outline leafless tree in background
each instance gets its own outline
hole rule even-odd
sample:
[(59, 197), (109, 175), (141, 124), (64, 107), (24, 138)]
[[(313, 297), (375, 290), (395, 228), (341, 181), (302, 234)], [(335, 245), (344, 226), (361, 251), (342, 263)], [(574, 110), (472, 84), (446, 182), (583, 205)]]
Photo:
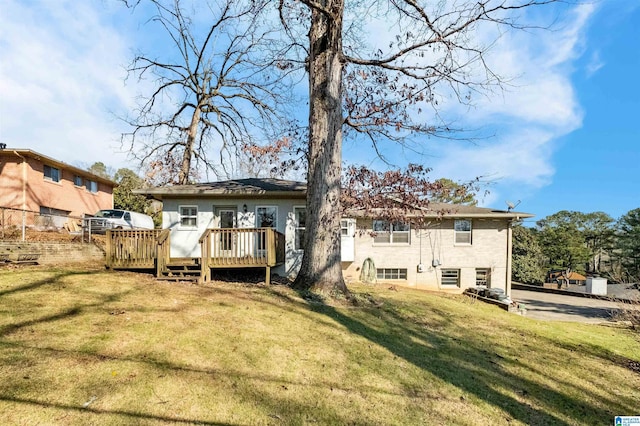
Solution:
[[(157, 172), (164, 163), (169, 173), (164, 176), (173, 178), (163, 183), (184, 184), (191, 183), (198, 172), (217, 177), (228, 177), (234, 173), (236, 150), (240, 145), (264, 138), (270, 140), (277, 138), (274, 134), (284, 128), (288, 93), (283, 85), (288, 72), (274, 59), (283, 55), (276, 51), (278, 33), (271, 30), (265, 13), (269, 0), (240, 1), (228, 0), (207, 3), (155, 0), (140, 1), (126, 4), (131, 7), (152, 6), (154, 13), (147, 23), (154, 26), (170, 41), (157, 56), (149, 52), (137, 55), (128, 69), (129, 75), (152, 85), (151, 93), (142, 94), (138, 108), (126, 120), (133, 128), (131, 133), (123, 135), (123, 143), (144, 168)], [(204, 20), (206, 24), (204, 32), (201, 24)]]

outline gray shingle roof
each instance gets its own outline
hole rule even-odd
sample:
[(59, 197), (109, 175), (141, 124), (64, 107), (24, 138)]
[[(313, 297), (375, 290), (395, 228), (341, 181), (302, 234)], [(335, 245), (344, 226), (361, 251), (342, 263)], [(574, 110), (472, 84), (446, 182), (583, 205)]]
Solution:
[[(180, 185), (146, 189), (134, 190), (134, 193), (146, 195), (157, 199), (170, 198), (233, 198), (248, 197), (271, 198), (306, 198), (306, 183), (302, 182), (268, 178), (248, 178), (187, 185)], [(430, 203), (426, 210), (415, 210), (414, 216), (471, 218), (475, 217), (494, 218), (527, 218), (535, 216), (528, 213), (499, 210), (488, 208), (464, 205), (440, 203)], [(375, 212), (367, 212), (353, 211), (347, 216), (356, 217), (375, 216)]]
[(249, 178), (185, 185), (180, 185), (145, 189), (135, 190), (134, 193), (146, 195), (161, 199), (164, 197), (211, 197), (220, 198), (223, 196), (235, 197), (242, 196), (281, 196), (302, 197), (306, 196), (306, 184), (302, 182), (268, 178)]

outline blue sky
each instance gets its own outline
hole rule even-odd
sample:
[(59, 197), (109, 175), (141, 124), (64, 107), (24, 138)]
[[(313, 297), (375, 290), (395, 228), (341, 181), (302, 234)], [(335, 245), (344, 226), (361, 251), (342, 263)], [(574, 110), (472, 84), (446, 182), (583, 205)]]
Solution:
[[(503, 209), (507, 200), (521, 202), (517, 209), (535, 214), (537, 220), (560, 210), (603, 211), (615, 218), (640, 205), (640, 71), (640, 1), (605, 0), (542, 10), (527, 18), (543, 24), (556, 20), (551, 31), (505, 33), (498, 39), (489, 58), (493, 69), (511, 79), (505, 90), (478, 99), (470, 109), (444, 98), (440, 113), (448, 119), (493, 136), (473, 142), (426, 139), (423, 157), (393, 149), (390, 154), (398, 164), (417, 161), (433, 168), (433, 179), (443, 176), (462, 181), (480, 176), (490, 181), (489, 193), (480, 197), (480, 205)], [(27, 148), (83, 168), (99, 160), (113, 168), (134, 167), (119, 144), (120, 134), (128, 129), (113, 116), (133, 109), (135, 96), (149, 86), (126, 82), (124, 69), (136, 50), (149, 47), (155, 38), (135, 15), (122, 9), (120, 2), (109, 0), (70, 1), (66, 0), (0, 0), (0, 141), (11, 147)], [(363, 146), (347, 143), (344, 150), (345, 160), (380, 165)], [(490, 31), (477, 37), (495, 37)]]

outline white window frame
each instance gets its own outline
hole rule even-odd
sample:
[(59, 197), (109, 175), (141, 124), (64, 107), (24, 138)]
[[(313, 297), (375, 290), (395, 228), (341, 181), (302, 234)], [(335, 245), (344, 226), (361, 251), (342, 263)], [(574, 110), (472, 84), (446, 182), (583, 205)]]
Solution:
[[(44, 179), (53, 182), (60, 182), (62, 178), (62, 174), (60, 169), (53, 166), (52, 166), (45, 164), (43, 167), (43, 171)], [(55, 180), (53, 174), (55, 173), (51, 173), (55, 170), (57, 175)], [(47, 175), (47, 167), (49, 170), (49, 175)]]
[(350, 236), (349, 229), (349, 220), (347, 219), (341, 219), (340, 222), (340, 233), (342, 237), (345, 237)]
[[(373, 232), (377, 234), (373, 239), (374, 246), (375, 245), (393, 244), (397, 245), (401, 244), (405, 245), (409, 245), (411, 241), (411, 228), (410, 223), (398, 222), (392, 222), (385, 220), (373, 220), (372, 227)], [(394, 230), (394, 225), (405, 228), (406, 227), (407, 229), (402, 231)], [(395, 241), (394, 234), (398, 236), (399, 241)], [(400, 235), (405, 236), (404, 238), (400, 239)], [(376, 228), (382, 228), (382, 230), (376, 230)], [(388, 234), (388, 240), (384, 237)]]
[(441, 283), (443, 286), (456, 287), (460, 287), (461, 283), (461, 273), (460, 269), (452, 268), (442, 268), (441, 271)]
[(259, 220), (260, 216), (259, 211), (261, 209), (267, 209), (271, 208), (274, 209), (275, 213), (274, 223), (271, 227), (275, 229), (277, 229), (278, 219), (278, 206), (274, 205), (258, 205), (260, 206), (256, 206), (255, 212), (256, 228), (260, 228), (259, 224)]
[[(455, 219), (454, 222), (454, 245), (463, 246), (468, 246), (472, 245), (472, 236), (473, 224), (471, 219)], [(468, 224), (468, 230), (463, 228), (467, 228), (466, 224)]]
[[(179, 217), (180, 217), (179, 224), (179, 229), (197, 229), (198, 225), (198, 206), (194, 205), (180, 205), (178, 209)], [(195, 225), (188, 224), (184, 224), (184, 219), (195, 219)], [(195, 214), (191, 214), (194, 212), (189, 211), (185, 215), (183, 209), (195, 209)]]
[(407, 268), (376, 268), (376, 278), (379, 280), (407, 280)]
[[(304, 236), (306, 233), (306, 206), (294, 206), (293, 209), (294, 234), (294, 249), (297, 251), (304, 251)], [(298, 212), (304, 211), (305, 217), (305, 226), (300, 226), (299, 216)], [(302, 238), (299, 238), (299, 233), (302, 232)]]

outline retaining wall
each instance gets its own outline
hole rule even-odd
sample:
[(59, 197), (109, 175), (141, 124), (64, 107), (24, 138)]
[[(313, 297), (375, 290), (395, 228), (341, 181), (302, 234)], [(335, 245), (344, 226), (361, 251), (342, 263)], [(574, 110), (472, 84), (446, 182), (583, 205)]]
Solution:
[(9, 254), (10, 259), (16, 259), (19, 254), (39, 254), (38, 263), (44, 265), (66, 264), (79, 263), (89, 263), (94, 262), (104, 265), (105, 261), (105, 254), (100, 248), (93, 244), (89, 243), (38, 242), (0, 242), (0, 254)]

